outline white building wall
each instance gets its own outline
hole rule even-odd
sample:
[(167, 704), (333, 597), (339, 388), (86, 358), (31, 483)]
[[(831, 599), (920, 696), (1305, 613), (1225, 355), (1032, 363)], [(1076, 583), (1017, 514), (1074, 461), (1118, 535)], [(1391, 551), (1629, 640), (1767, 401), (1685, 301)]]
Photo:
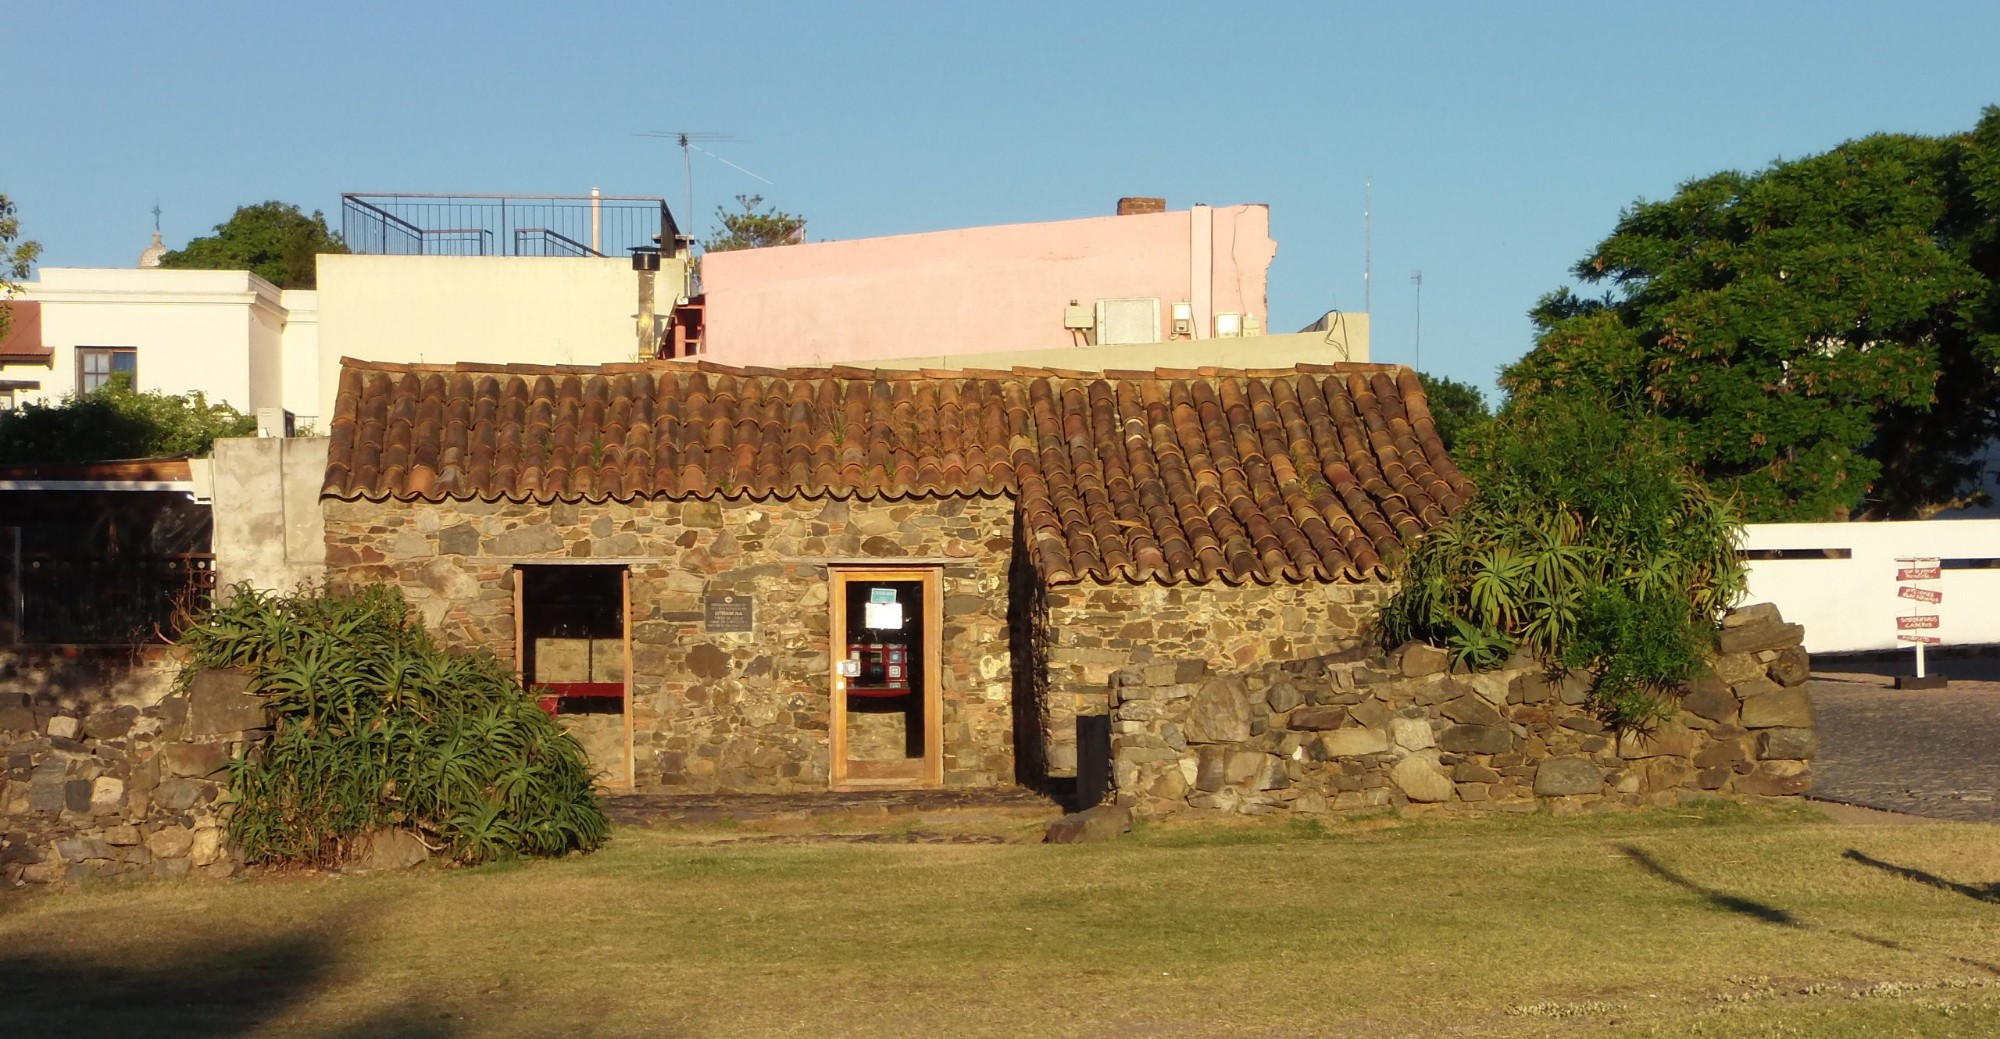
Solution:
[(281, 300), (286, 316), (280, 347), (282, 362), (281, 406), (294, 414), (300, 430), (312, 429), (325, 433), (319, 410), (319, 313), (318, 293), (313, 290), (283, 290)]
[[(2000, 538), (2000, 520), (1969, 519), (1889, 522), (1750, 524), (1742, 548), (1753, 553), (1784, 552), (1788, 558), (1752, 559), (1747, 563), (1749, 584), (1745, 602), (1776, 602), (1787, 620), (1804, 624), (1806, 649), (1815, 653), (1911, 648), (1897, 640), (1897, 617), (1921, 612), (1939, 615), (1941, 627), (1935, 632), (1945, 646), (2000, 644), (2000, 567)], [(1940, 580), (1921, 585), (1943, 593), (1943, 601), (1935, 606), (1897, 597), (1897, 557), (1937, 557), (1945, 561)], [(1848, 558), (1829, 558), (1844, 552)]]
[(19, 401), (58, 399), (76, 390), (78, 382), (77, 348), (95, 346), (136, 348), (138, 389), (176, 394), (198, 391), (246, 411), (254, 409), (253, 347), (268, 336), (273, 346), (284, 317), (277, 288), (245, 271), (195, 271), (147, 269), (44, 268), (36, 281), (24, 285), (22, 297), (42, 302), (42, 342), (54, 350), (53, 368), (37, 374), (42, 384), (40, 391), (21, 391)]

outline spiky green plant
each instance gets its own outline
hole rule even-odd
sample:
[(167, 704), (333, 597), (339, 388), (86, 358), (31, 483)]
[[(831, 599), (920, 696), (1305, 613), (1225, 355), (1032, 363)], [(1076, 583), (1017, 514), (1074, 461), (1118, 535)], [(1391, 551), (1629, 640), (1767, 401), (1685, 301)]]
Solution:
[(1555, 667), (1588, 669), (1596, 674), (1593, 696), (1601, 714), (1618, 726), (1641, 726), (1672, 713), (1671, 694), (1704, 662), (1718, 617), (1744, 586), (1734, 548), (1741, 526), (1732, 503), (1715, 495), (1693, 474), (1661, 425), (1646, 414), (1613, 413), (1599, 404), (1567, 403), (1510, 408), (1463, 455), (1481, 490), (1472, 502), (1417, 544), (1403, 562), (1399, 589), (1381, 612), (1383, 631), (1392, 642), (1418, 638), (1451, 648), (1453, 659), (1475, 669), (1494, 666), (1519, 649)]
[(279, 595), (241, 586), (181, 637), (191, 656), (184, 675), (212, 667), (242, 668), (272, 708), (277, 723), (268, 743), (232, 764), (230, 835), (252, 861), (330, 866), (345, 860), (362, 834), (385, 826), (407, 829), (459, 862), (473, 863), (522, 855), (557, 855), (601, 846), (609, 832), (582, 749), (536, 703), (507, 667), (487, 653), (443, 649), (411, 615), (399, 591), (376, 586), (348, 594), (307, 591)]

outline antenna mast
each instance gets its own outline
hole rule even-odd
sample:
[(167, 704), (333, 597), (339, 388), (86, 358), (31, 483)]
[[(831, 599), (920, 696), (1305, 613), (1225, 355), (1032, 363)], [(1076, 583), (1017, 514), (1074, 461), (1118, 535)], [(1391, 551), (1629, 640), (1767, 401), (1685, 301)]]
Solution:
[(1364, 311), (1372, 313), (1372, 177), (1364, 180)]
[(728, 160), (701, 146), (699, 142), (722, 143), (740, 143), (741, 139), (727, 134), (695, 131), (647, 131), (633, 134), (639, 136), (673, 140), (683, 152), (683, 158), (686, 212), (690, 232), (695, 218), (692, 183), (691, 153), (698, 150), (722, 163), (767, 184), (772, 184), (769, 180)]
[(1421, 292), (1423, 281), (1423, 273), (1420, 269), (1412, 272), (1410, 276), (1411, 282), (1415, 288), (1415, 359), (1413, 367), (1421, 373)]

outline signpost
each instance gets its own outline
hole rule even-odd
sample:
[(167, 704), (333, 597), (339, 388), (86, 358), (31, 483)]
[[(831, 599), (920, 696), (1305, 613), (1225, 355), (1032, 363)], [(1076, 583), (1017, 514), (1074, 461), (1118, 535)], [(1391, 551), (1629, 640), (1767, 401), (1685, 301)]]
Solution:
[(1941, 637), (1933, 633), (1941, 628), (1940, 614), (1917, 612), (1928, 607), (1935, 607), (1943, 601), (1942, 591), (1923, 585), (1941, 580), (1941, 560), (1928, 557), (1897, 557), (1898, 600), (1909, 602), (1910, 613), (1897, 617), (1897, 641), (1913, 644), (1915, 652), (1915, 676), (1897, 676), (1896, 687), (1900, 689), (1934, 689), (1946, 687), (1947, 681), (1943, 676), (1927, 674), (1926, 647), (1941, 644)]

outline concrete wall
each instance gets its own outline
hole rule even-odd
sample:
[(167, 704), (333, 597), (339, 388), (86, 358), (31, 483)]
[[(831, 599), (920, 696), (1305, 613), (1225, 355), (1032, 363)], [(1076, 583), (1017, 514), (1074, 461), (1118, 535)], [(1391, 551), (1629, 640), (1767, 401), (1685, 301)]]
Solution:
[(219, 590), (245, 581), (263, 590), (289, 591), (305, 583), (320, 583), (325, 577), (324, 515), (318, 502), (327, 464), (328, 439), (321, 437), (219, 439), (211, 461), (213, 505), (213, 549)]
[(1275, 252), (1265, 205), (1237, 206), (980, 228), (709, 254), (702, 259), (701, 277), (707, 300), (707, 358), (723, 363), (784, 366), (917, 357), (966, 351), (1058, 349), (1077, 342), (1064, 325), (1064, 307), (1074, 301), (1087, 307), (1104, 298), (1157, 297), (1164, 336), (1171, 327), (1172, 303), (1185, 300), (1196, 308), (1194, 339), (1207, 339), (1213, 313), (1244, 313), (1268, 322), (1267, 271)]
[[(1749, 560), (1747, 601), (1776, 603), (1790, 619), (1805, 625), (1807, 650), (1816, 653), (1912, 648), (1896, 641), (1896, 617), (1919, 613), (1939, 615), (1941, 628), (1925, 633), (1940, 636), (1945, 645), (2000, 644), (2000, 568), (2000, 541), (2000, 520), (1963, 519), (1885, 522), (1749, 524), (1742, 550), (1796, 554), (1791, 558)], [(1920, 585), (1943, 593), (1943, 602), (1933, 605), (1897, 597), (1897, 557), (1939, 557), (1947, 561), (1940, 580)], [(1829, 558), (1826, 550), (1849, 553), (1849, 558)]]
[[(330, 415), (341, 356), (388, 362), (597, 364), (637, 359), (638, 278), (626, 258), (322, 255), (318, 266), (319, 415)], [(663, 319), (686, 286), (683, 262), (667, 256), (656, 276), (656, 312)]]
[(16, 401), (55, 400), (77, 389), (77, 346), (136, 347), (139, 389), (175, 394), (197, 391), (246, 411), (279, 403), (276, 345), (286, 319), (279, 290), (249, 272), (148, 269), (42, 268), (36, 281), (23, 286), (22, 298), (42, 301), (43, 343), (55, 350), (53, 369), (10, 369), (8, 378), (40, 379), (41, 389), (19, 391)]

